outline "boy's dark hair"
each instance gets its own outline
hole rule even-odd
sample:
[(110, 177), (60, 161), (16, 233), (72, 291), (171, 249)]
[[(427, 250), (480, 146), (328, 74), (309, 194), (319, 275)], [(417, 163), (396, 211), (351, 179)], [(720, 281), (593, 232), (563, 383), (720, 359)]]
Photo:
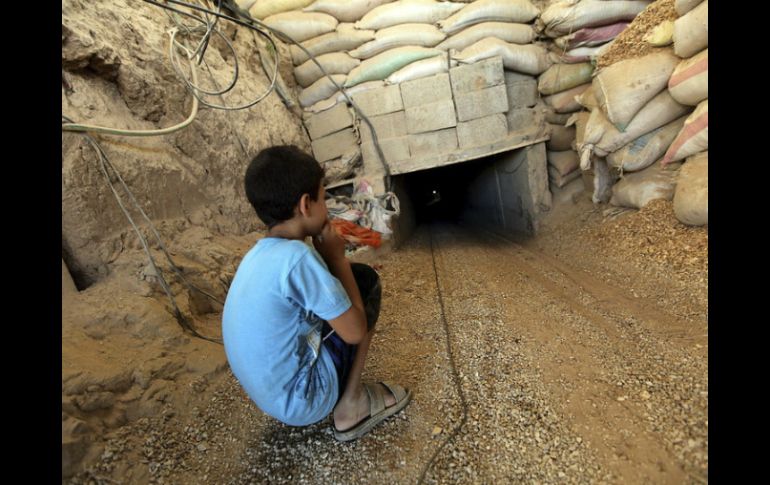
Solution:
[(303, 194), (307, 193), (315, 201), (324, 176), (324, 170), (314, 158), (293, 145), (271, 147), (263, 150), (250, 162), (245, 175), (245, 189), (247, 197), (260, 219), (270, 228), (294, 216), (294, 208)]

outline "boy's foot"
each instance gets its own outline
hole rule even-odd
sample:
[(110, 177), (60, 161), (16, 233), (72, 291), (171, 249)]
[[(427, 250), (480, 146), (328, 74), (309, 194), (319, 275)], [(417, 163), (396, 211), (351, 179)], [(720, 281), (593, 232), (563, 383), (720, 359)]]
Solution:
[(338, 404), (334, 411), (334, 432), (335, 438), (341, 441), (347, 441), (359, 438), (365, 434), (381, 421), (403, 409), (411, 399), (411, 392), (398, 385), (383, 382), (378, 384), (364, 384), (365, 392), (354, 402)]

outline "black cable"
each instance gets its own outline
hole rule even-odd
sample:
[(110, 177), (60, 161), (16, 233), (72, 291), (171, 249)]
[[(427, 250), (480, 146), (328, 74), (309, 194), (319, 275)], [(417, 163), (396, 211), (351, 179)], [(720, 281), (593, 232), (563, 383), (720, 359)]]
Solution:
[(450, 435), (434, 453), (423, 469), (417, 484), (423, 483), (427, 473), (433, 464), (436, 458), (447, 443), (454, 439), (465, 424), (467, 420), (468, 412), (468, 408), (455, 362), (451, 347), (451, 341), (449, 327), (447, 322), (442, 293), (439, 281), (433, 240), (432, 227), (429, 230), (430, 247), (437, 292), (440, 306), (442, 322), (446, 335), (447, 354), (448, 354), (450, 365), (460, 399), (463, 413), (460, 424), (456, 427)]

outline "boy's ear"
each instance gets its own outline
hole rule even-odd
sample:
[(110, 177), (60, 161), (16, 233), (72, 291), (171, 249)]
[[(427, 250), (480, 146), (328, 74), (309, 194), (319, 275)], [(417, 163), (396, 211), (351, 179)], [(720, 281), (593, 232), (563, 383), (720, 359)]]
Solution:
[(304, 216), (308, 216), (310, 208), (310, 195), (306, 193), (302, 195), (298, 204), (298, 210), (300, 214)]

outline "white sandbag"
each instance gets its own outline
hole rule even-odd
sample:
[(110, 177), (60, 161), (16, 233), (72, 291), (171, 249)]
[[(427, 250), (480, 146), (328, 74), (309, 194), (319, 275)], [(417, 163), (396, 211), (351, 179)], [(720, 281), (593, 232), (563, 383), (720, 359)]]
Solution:
[(250, 8), (249, 13), (252, 18), (262, 20), (269, 16), (280, 13), (300, 9), (307, 6), (313, 2), (313, 0), (256, 0)]
[(454, 60), (447, 62), (447, 58), (443, 55), (439, 55), (434, 57), (414, 62), (400, 69), (389, 76), (386, 80), (386, 84), (399, 84), (406, 81), (426, 77), (440, 73), (447, 72), (450, 67), (455, 67), (458, 63)]
[(708, 47), (708, 0), (704, 0), (702, 3), (678, 19), (674, 23), (674, 51), (677, 56), (684, 58), (688, 58), (704, 49)]
[(538, 80), (538, 89), (541, 94), (549, 95), (564, 91), (583, 84), (591, 82), (591, 78), (594, 68), (591, 63), (579, 63), (577, 64), (554, 64), (541, 75)]
[(679, 103), (692, 106), (699, 104), (703, 100), (708, 98), (708, 49), (707, 49), (689, 59), (682, 60), (673, 73), (668, 82), (668, 88), (671, 94)]
[(708, 224), (708, 150), (688, 158), (680, 170), (676, 189), (673, 200), (673, 206), (675, 215), (679, 221), (685, 224), (697, 226)]
[[(329, 78), (324, 76), (308, 87), (302, 90), (298, 96), (301, 107), (309, 107), (322, 100), (328, 98), (338, 90)], [(332, 80), (339, 86), (342, 86), (348, 76), (341, 74), (331, 75)]]
[(447, 2), (439, 2), (432, 0), (400, 0), (374, 8), (355, 24), (358, 29), (373, 29), (377, 30), (406, 23), (420, 23), (433, 24), (448, 17), (465, 6), (461, 3)]
[(391, 27), (377, 31), (375, 35), (375, 39), (362, 45), (348, 53), (353, 57), (359, 59), (367, 59), (390, 49), (401, 46), (412, 46), (433, 47), (447, 37), (434, 25), (414, 23), (408, 23)]
[(570, 34), (558, 37), (554, 40), (554, 44), (563, 51), (579, 47), (589, 47), (600, 46), (616, 38), (630, 24), (627, 22), (621, 22), (604, 26), (584, 28)]
[(591, 87), (591, 83), (587, 83), (543, 98), (544, 102), (548, 105), (554, 108), (557, 113), (570, 113), (576, 111), (578, 111), (583, 107), (574, 99)]
[(599, 46), (591, 47), (578, 47), (563, 53), (559, 52), (557, 54), (558, 61), (562, 63), (570, 64), (590, 62), (598, 57), (601, 53), (603, 49), (607, 44)]
[(636, 173), (624, 174), (612, 188), (612, 195), (610, 205), (640, 209), (653, 200), (673, 200), (679, 170), (675, 166), (663, 167), (659, 164), (654, 164)]
[[(358, 93), (372, 89), (379, 88), (385, 86), (385, 82), (381, 80), (376, 80), (358, 84), (355, 86), (344, 89), (347, 95), (352, 98), (354, 94)], [(337, 101), (341, 102), (343, 101), (347, 101), (347, 99), (343, 93), (339, 92), (336, 97)]]
[(576, 137), (576, 129), (573, 125), (569, 127), (550, 123), (548, 125), (550, 132), (550, 138), (546, 143), (546, 149), (556, 152), (568, 150), (571, 150), (572, 143)]
[(621, 21), (632, 20), (651, 2), (647, 1), (635, 1), (617, 0), (615, 1), (583, 1), (576, 4), (571, 1), (563, 1), (552, 4), (543, 12), (540, 18), (540, 22), (549, 36), (554, 37), (576, 31), (583, 28), (607, 25)]
[(675, 9), (677, 13), (680, 17), (684, 15), (688, 12), (693, 9), (700, 4), (704, 0), (675, 0)]
[(285, 12), (272, 15), (264, 19), (264, 23), (270, 27), (287, 35), (295, 41), (300, 42), (334, 31), (338, 24), (337, 20), (328, 14), (320, 13), (290, 12)]
[(665, 89), (645, 105), (628, 125), (625, 132), (620, 132), (607, 118), (601, 109), (593, 110), (588, 120), (583, 145), (578, 147), (581, 157), (581, 168), (585, 169), (589, 168), (590, 157), (593, 153), (600, 157), (604, 157), (636, 139), (686, 114), (691, 109), (676, 102)]
[(467, 27), (484, 22), (496, 22), (529, 23), (538, 15), (539, 11), (529, 0), (477, 0), (451, 16), (438, 22), (439, 27), (446, 33), (451, 35)]
[[(347, 74), (354, 68), (360, 64), (360, 61), (345, 53), (339, 52), (321, 55), (315, 58), (318, 63), (331, 75), (336, 74)], [(307, 87), (325, 75), (311, 59), (294, 69), (295, 78), (300, 86)]]
[(681, 130), (667, 151), (662, 161), (663, 165), (685, 158), (700, 152), (708, 150), (708, 100), (705, 100), (698, 105), (693, 113), (686, 120)]
[[(313, 55), (317, 56), (328, 53), (349, 51), (356, 48), (366, 42), (373, 40), (375, 37), (375, 30), (358, 30), (353, 28), (351, 24), (339, 24), (334, 32), (327, 33), (310, 39), (300, 44)], [(296, 45), (290, 45), (290, 51), (294, 65), (300, 65), (308, 60), (309, 56)]]
[(315, 0), (312, 4), (302, 10), (306, 12), (322, 12), (333, 16), (341, 22), (354, 22), (360, 19), (371, 10), (383, 4), (392, 2), (394, 0)]
[(671, 75), (680, 61), (677, 57), (667, 52), (657, 52), (638, 58), (622, 60), (600, 70), (593, 80), (594, 94), (601, 108), (610, 120), (618, 129), (623, 130), (642, 107), (665, 88)]
[(573, 145), (573, 149), (584, 144), (586, 127), (590, 118), (591, 113), (583, 111), (570, 115), (569, 119), (566, 124), (567, 127), (575, 125), (575, 144)]
[(547, 151), (547, 159), (549, 166), (553, 167), (560, 175), (567, 175), (579, 169), (579, 159), (578, 154), (569, 148), (568, 150), (556, 151)]
[(236, 5), (240, 8), (247, 11), (253, 6), (256, 1), (257, 0), (236, 0)]
[(606, 157), (609, 165), (625, 172), (635, 172), (643, 169), (661, 159), (682, 128), (687, 117), (683, 116), (640, 137), (616, 151)]
[(333, 95), (325, 99), (318, 101), (310, 106), (304, 108), (304, 113), (311, 113), (316, 114), (327, 110), (337, 105), (340, 101), (338, 98), (337, 94), (333, 94)]
[(442, 54), (442, 51), (434, 48), (416, 47), (408, 46), (410, 47), (398, 47), (384, 52), (364, 61), (350, 72), (347, 78), (345, 86), (350, 87), (366, 81), (377, 80), (383, 80), (396, 71), (413, 62)]
[(526, 74), (537, 75), (548, 69), (552, 63), (545, 48), (533, 44), (523, 45), (513, 44), (494, 38), (489, 37), (475, 43), (459, 52), (451, 52), (452, 58), (461, 63), (468, 64), (492, 57), (502, 56), (505, 68), (514, 71)]
[(494, 37), (509, 43), (518, 44), (531, 44), (535, 39), (535, 32), (532, 26), (526, 24), (502, 22), (484, 22), (467, 28), (456, 34), (452, 35), (435, 47), (444, 50), (451, 50), (449, 49), (461, 50), (487, 37)]
[(547, 169), (550, 183), (558, 188), (562, 188), (571, 182), (581, 177), (581, 170), (576, 169), (569, 173), (564, 175), (560, 174), (553, 166), (549, 165)]

